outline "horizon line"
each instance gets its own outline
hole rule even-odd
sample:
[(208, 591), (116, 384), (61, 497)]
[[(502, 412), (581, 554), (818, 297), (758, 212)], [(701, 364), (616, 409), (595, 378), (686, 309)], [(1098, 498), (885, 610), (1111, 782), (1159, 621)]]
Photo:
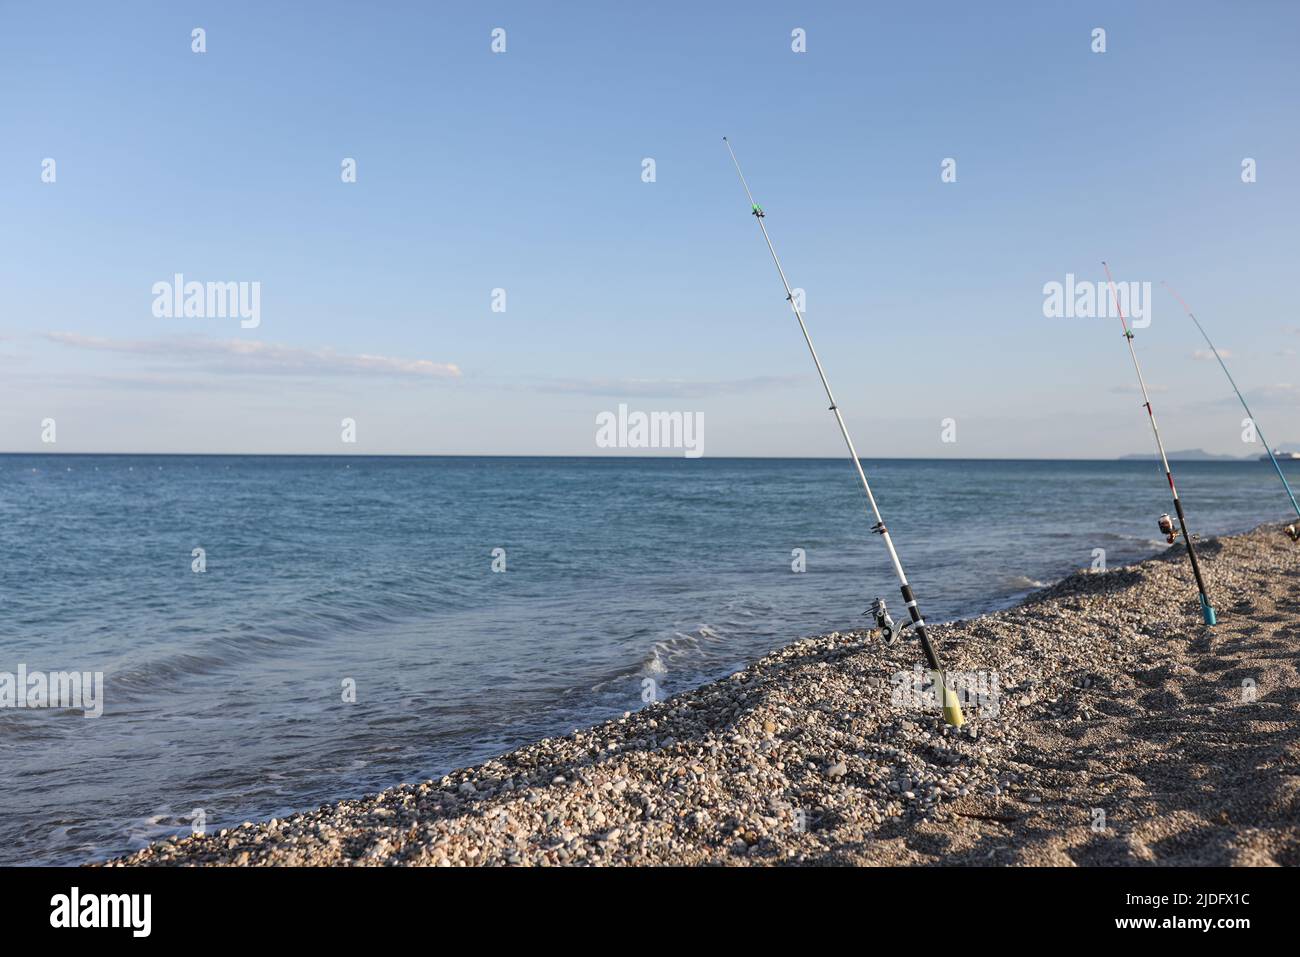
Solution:
[[(98, 456), (143, 457), (308, 458), (476, 458), (617, 460), (622, 461), (693, 460), (681, 455), (586, 455), (562, 453), (368, 453), (351, 452), (331, 453), (258, 452), (138, 452), (0, 451), (0, 457), (39, 456), (87, 457)], [(1118, 456), (1065, 457), (1061, 456), (972, 456), (871, 456), (867, 461), (1058, 461), (1074, 462), (1091, 461), (1107, 462), (1159, 460), (1155, 453), (1128, 453)], [(845, 461), (844, 456), (749, 455), (696, 456), (695, 462), (707, 459), (730, 461)], [(1235, 456), (1205, 453), (1209, 457), (1202, 459), (1175, 459), (1182, 462), (1194, 461), (1229, 463), (1267, 460), (1264, 456)]]

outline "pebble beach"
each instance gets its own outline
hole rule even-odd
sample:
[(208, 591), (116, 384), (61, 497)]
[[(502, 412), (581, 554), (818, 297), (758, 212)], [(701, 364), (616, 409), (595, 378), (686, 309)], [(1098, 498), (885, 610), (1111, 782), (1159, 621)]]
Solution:
[(1273, 522), (1245, 534), (1198, 542), (1220, 624), (1204, 627), (1183, 547), (1132, 566), (1076, 573), (1004, 611), (931, 628), (947, 668), (972, 676), (965, 726), (956, 730), (912, 683), (920, 651), (913, 640), (886, 646), (872, 630), (844, 631), (795, 641), (728, 677), (567, 736), (550, 738), (435, 780), (407, 784), (278, 819), (155, 843), (108, 865), (419, 865), (452, 866), (681, 865), (1300, 865), (1300, 674), (1300, 549)]

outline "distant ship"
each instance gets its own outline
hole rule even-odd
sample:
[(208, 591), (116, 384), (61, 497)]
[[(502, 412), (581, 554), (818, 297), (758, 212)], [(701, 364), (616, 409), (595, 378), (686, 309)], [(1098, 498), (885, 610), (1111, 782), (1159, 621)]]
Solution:
[[(1279, 460), (1300, 460), (1300, 452), (1285, 452), (1279, 449), (1274, 449), (1272, 454)], [(1260, 461), (1269, 461), (1271, 457), (1267, 453), (1259, 457)]]

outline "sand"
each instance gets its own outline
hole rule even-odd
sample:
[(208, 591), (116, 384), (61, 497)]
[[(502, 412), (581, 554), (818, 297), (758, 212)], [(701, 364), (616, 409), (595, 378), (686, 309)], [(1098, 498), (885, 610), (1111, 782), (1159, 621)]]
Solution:
[(1009, 610), (932, 629), (948, 669), (970, 673), (985, 694), (967, 705), (968, 724), (958, 731), (905, 682), (920, 654), (914, 641), (886, 647), (873, 632), (849, 631), (796, 641), (730, 677), (578, 733), (542, 741), (435, 781), (406, 785), (277, 820), (152, 845), (109, 864), (645, 865), (1300, 865), (1300, 549), (1273, 523), (1246, 534), (1198, 543), (1221, 624), (1204, 628), (1183, 547), (1135, 566), (1073, 575)]

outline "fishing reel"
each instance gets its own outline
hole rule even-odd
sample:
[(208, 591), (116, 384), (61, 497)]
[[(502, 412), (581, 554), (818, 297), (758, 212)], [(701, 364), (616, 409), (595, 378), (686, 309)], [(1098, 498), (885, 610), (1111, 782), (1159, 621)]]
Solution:
[(909, 619), (900, 626), (896, 625), (889, 613), (884, 598), (876, 598), (868, 611), (863, 614), (871, 614), (886, 646), (891, 646), (896, 643), (906, 629), (915, 623)]
[(1290, 539), (1294, 542), (1300, 542), (1300, 523), (1295, 523), (1284, 526), (1284, 530)]
[(1160, 530), (1165, 536), (1168, 543), (1173, 545), (1180, 534), (1173, 521), (1167, 513), (1161, 515), (1158, 520), (1158, 525)]

